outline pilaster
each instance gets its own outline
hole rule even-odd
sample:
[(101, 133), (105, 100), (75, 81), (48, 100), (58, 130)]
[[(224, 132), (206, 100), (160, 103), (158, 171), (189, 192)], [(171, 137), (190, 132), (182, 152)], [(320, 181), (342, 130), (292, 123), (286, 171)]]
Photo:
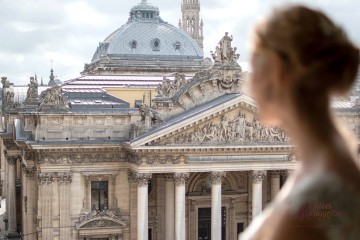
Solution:
[(60, 239), (69, 240), (71, 239), (71, 227), (70, 206), (70, 188), (72, 180), (72, 173), (68, 172), (57, 173), (57, 178), (59, 186), (60, 212)]
[(40, 190), (39, 193), (39, 202), (38, 206), (39, 208), (39, 212), (41, 215), (41, 223), (40, 225), (41, 229), (42, 239), (53, 239), (52, 216), (52, 198), (53, 194), (52, 189), (52, 185), (54, 181), (55, 177), (55, 173), (39, 173), (38, 176), (38, 181)]

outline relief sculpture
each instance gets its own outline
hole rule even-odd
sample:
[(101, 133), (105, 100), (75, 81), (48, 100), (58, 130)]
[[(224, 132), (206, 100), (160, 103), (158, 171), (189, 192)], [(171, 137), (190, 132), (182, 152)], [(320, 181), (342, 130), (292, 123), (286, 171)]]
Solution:
[(240, 111), (240, 113), (235, 118), (231, 119), (225, 115), (222, 116), (219, 123), (209, 122), (195, 129), (194, 131), (185, 133), (170, 140), (170, 142), (177, 144), (186, 143), (194, 143), (198, 144), (211, 142), (224, 143), (230, 142), (235, 143), (243, 143), (266, 142), (284, 142), (287, 140), (285, 132), (281, 129), (277, 127), (265, 126), (261, 125), (259, 119), (255, 118), (251, 121), (246, 118), (246, 114)]

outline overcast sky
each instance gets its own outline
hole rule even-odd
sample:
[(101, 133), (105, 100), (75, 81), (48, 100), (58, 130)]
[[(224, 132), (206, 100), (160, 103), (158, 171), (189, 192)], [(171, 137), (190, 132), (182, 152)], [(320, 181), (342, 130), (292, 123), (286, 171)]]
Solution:
[[(89, 63), (99, 42), (104, 40), (107, 36), (120, 27), (127, 21), (130, 8), (142, 0), (0, 0), (0, 76), (6, 76), (9, 80), (18, 84), (27, 84), (31, 75), (37, 74), (38, 78), (43, 77), (44, 83), (48, 82), (51, 64), (53, 59), (55, 73), (62, 81), (77, 77), (83, 69), (85, 63)], [(240, 54), (240, 60), (245, 67), (249, 57), (248, 40), (249, 33), (255, 21), (274, 7), (286, 2), (299, 2), (300, 1), (281, 0), (201, 0), (201, 15), (204, 22), (204, 56), (210, 56), (209, 51), (214, 49), (220, 39), (227, 30), (234, 38), (233, 45), (237, 47)], [(349, 35), (357, 45), (360, 45), (360, 0), (303, 0), (301, 1), (324, 10), (339, 24), (345, 28)], [(159, 7), (162, 19), (176, 26), (181, 16), (181, 0), (151, 0), (150, 2)]]

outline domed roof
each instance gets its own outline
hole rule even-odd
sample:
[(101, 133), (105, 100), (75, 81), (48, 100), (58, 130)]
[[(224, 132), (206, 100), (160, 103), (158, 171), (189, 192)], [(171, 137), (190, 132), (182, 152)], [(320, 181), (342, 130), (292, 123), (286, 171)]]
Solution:
[(142, 2), (132, 8), (130, 12), (130, 16), (128, 22), (122, 26), (100, 43), (92, 59), (92, 63), (98, 61), (103, 57), (125, 57), (130, 59), (139, 57), (153, 59), (203, 59), (203, 52), (195, 41), (186, 33), (180, 29), (162, 20), (159, 15), (159, 9), (144, 0)]

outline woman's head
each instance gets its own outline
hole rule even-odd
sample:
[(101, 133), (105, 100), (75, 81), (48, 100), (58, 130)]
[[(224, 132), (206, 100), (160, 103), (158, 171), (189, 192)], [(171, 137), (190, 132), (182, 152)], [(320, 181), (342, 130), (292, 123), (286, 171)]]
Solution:
[[(333, 93), (338, 94), (342, 94), (350, 89), (355, 79), (359, 64), (359, 50), (349, 40), (343, 30), (332, 22), (324, 13), (301, 6), (290, 6), (283, 8), (274, 10), (271, 15), (258, 24), (255, 28), (253, 36), (254, 47), (252, 60), (253, 70), (253, 90), (261, 108), (266, 108), (269, 101), (265, 98), (281, 98), (280, 94), (287, 93), (304, 98), (312, 98), (311, 102), (316, 102), (318, 97), (323, 99)], [(275, 86), (275, 92), (272, 91)]]

